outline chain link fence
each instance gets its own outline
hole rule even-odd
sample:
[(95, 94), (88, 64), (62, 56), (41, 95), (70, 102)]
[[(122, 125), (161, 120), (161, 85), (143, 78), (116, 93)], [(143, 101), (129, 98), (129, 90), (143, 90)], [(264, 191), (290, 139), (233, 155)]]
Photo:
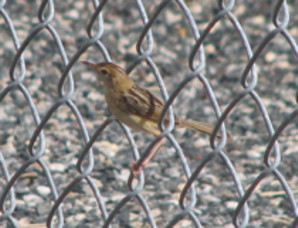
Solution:
[[(295, 1), (181, 1), (69, 1), (56, 2), (45, 0), (41, 2), (25, 1), (0, 1), (0, 38), (1, 66), (0, 119), (1, 123), (0, 144), (1, 189), (0, 200), (0, 225), (5, 227), (298, 227), (297, 190), (298, 156), (297, 105), (295, 98), (298, 82), (298, 50), (296, 41), (298, 37), (298, 7)], [(97, 84), (95, 75), (79, 62), (86, 59), (96, 61), (112, 61), (124, 67), (136, 82), (160, 95), (166, 102), (168, 112), (216, 124), (214, 135), (209, 138), (188, 130), (165, 129), (161, 136), (168, 139), (149, 165), (137, 178), (131, 178), (129, 169), (132, 161), (143, 157), (155, 143), (157, 139), (141, 133), (133, 133), (110, 116), (104, 101), (102, 87)], [(219, 140), (214, 137), (216, 132), (227, 130), (233, 134), (233, 142), (227, 144), (225, 137)]]

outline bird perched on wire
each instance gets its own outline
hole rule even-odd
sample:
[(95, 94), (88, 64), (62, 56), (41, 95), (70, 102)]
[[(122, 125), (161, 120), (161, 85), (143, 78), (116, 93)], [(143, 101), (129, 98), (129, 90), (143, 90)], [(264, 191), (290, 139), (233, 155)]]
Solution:
[[(162, 101), (156, 97), (147, 90), (139, 86), (130, 79), (124, 69), (113, 63), (108, 62), (94, 63), (87, 61), (83, 61), (81, 62), (89, 67), (98, 75), (98, 79), (103, 82), (105, 97), (109, 110), (116, 118), (116, 119), (135, 130), (149, 133), (155, 136), (160, 135), (160, 130), (158, 126), (158, 122), (164, 105)], [(175, 127), (183, 127), (188, 128), (210, 135), (212, 134), (214, 126), (208, 123), (191, 120), (182, 119), (175, 116)], [(162, 142), (161, 139), (144, 160), (139, 164), (132, 167), (133, 174), (138, 174), (142, 168), (146, 165), (156, 152)], [(169, 117), (165, 116), (165, 124), (169, 121)], [(228, 141), (230, 140), (231, 136), (228, 132)]]

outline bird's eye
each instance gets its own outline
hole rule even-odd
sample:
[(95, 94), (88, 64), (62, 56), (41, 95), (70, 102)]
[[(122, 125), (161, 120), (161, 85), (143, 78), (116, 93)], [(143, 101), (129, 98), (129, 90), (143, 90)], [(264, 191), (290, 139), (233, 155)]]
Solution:
[(100, 73), (105, 76), (108, 75), (108, 71), (106, 69), (102, 69), (101, 68)]

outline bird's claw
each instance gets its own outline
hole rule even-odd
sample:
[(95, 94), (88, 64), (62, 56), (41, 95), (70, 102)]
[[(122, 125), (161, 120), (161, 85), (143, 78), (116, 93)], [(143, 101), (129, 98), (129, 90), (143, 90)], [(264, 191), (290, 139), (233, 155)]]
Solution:
[(131, 172), (134, 177), (136, 177), (140, 175), (141, 171), (145, 168), (145, 164), (144, 163), (138, 164), (138, 162), (137, 161), (133, 161), (131, 165)]

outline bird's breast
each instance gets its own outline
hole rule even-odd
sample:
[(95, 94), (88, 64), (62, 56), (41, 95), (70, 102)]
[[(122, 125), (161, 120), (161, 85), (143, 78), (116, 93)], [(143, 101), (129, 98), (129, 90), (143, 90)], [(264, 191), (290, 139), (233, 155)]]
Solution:
[(121, 110), (119, 106), (120, 101), (120, 97), (118, 97), (114, 95), (107, 95), (106, 93), (105, 99), (108, 105), (108, 107), (112, 114), (117, 117), (118, 113), (122, 111)]

